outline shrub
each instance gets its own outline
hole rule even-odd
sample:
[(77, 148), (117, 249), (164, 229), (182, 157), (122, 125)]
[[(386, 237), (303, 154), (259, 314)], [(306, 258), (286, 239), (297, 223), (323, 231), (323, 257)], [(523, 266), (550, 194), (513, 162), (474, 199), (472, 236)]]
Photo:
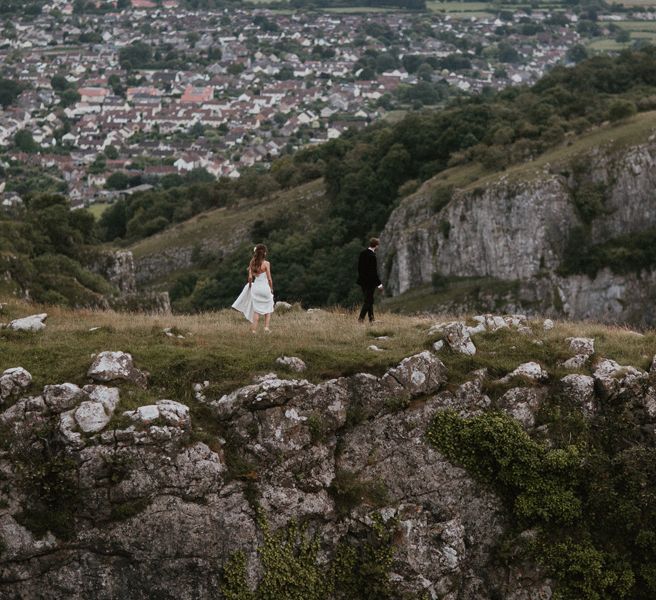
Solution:
[(432, 206), (433, 212), (437, 213), (447, 206), (452, 199), (454, 190), (453, 186), (440, 186), (435, 189), (432, 194)]

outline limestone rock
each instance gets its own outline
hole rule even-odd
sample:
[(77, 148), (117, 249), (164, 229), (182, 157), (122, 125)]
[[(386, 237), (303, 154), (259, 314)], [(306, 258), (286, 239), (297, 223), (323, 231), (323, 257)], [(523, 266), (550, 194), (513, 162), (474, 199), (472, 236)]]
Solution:
[(368, 346), (368, 350), (375, 352), (384, 352), (384, 349), (383, 349), (373, 344)]
[(594, 354), (594, 338), (574, 337), (569, 337), (565, 339), (568, 343), (571, 351), (576, 355), (581, 355), (590, 356)]
[(516, 377), (524, 378), (532, 382), (542, 382), (548, 380), (548, 374), (539, 363), (531, 361), (520, 365), (510, 373), (499, 380), (502, 382), (508, 382)]
[(286, 312), (292, 310), (293, 306), (289, 303), (282, 301), (277, 301), (274, 306), (275, 311), (278, 312)]
[(412, 397), (436, 392), (446, 381), (446, 367), (437, 357), (428, 351), (425, 351), (402, 360), (398, 366), (388, 370), (383, 376), (381, 380), (383, 384), (389, 386), (393, 389), (398, 387)]
[(529, 428), (535, 426), (535, 418), (546, 396), (546, 390), (538, 388), (530, 388), (522, 387), (509, 389), (499, 400), (500, 407), (508, 414), (520, 422), (524, 427)]
[(171, 400), (164, 399), (157, 402), (156, 405), (159, 411), (159, 416), (165, 420), (169, 424), (184, 428), (189, 427), (191, 423), (190, 412), (189, 407), (181, 403)]
[(563, 392), (566, 396), (576, 403), (580, 405), (584, 413), (589, 416), (593, 415), (597, 410), (597, 406), (595, 398), (594, 379), (590, 376), (578, 374), (564, 376), (560, 381)]
[(120, 393), (118, 389), (101, 385), (87, 385), (83, 387), (83, 391), (88, 394), (89, 397), (92, 401), (101, 403), (106, 412), (111, 416), (117, 407), (120, 400)]
[(545, 319), (543, 322), (543, 327), (544, 331), (548, 331), (552, 330), (555, 326), (554, 320), (550, 319)]
[(649, 377), (648, 374), (632, 366), (621, 366), (616, 361), (608, 359), (604, 359), (597, 364), (594, 374), (595, 388), (602, 400), (611, 399), (616, 397), (627, 390), (632, 390), (635, 395), (639, 395), (643, 388), (647, 385)]
[(132, 382), (141, 387), (145, 387), (147, 383), (147, 374), (134, 367), (132, 356), (128, 353), (117, 351), (104, 351), (97, 355), (87, 373), (89, 377), (98, 382), (108, 382), (118, 380), (124, 380)]
[(444, 326), (443, 330), (444, 338), (452, 350), (459, 353), (471, 356), (476, 353), (476, 348), (472, 341), (466, 326), (463, 322), (453, 322)]
[(32, 381), (32, 376), (28, 371), (21, 367), (16, 367), (5, 370), (0, 377), (0, 404), (2, 404), (7, 398), (18, 395), (30, 385)]
[(564, 361), (562, 364), (565, 368), (570, 369), (579, 369), (585, 366), (590, 360), (590, 356), (585, 354), (578, 354)]
[(123, 414), (141, 425), (148, 425), (160, 418), (160, 412), (157, 405), (145, 405), (139, 407), (133, 411), (125, 411)]
[(307, 367), (304, 361), (297, 357), (285, 356), (276, 358), (276, 363), (289, 369), (292, 371), (299, 372), (305, 371)]
[(45, 404), (52, 413), (59, 413), (77, 406), (79, 403), (88, 399), (87, 394), (75, 384), (69, 383), (54, 385), (45, 385), (43, 392), (43, 397)]
[(94, 433), (100, 431), (109, 423), (111, 416), (105, 410), (104, 406), (100, 402), (88, 400), (81, 403), (75, 411), (74, 416), (76, 422), (82, 431), (86, 433)]
[(45, 321), (48, 316), (46, 313), (41, 313), (18, 319), (13, 320), (8, 324), (8, 328), (17, 331), (26, 331), (37, 332), (43, 330), (46, 326)]

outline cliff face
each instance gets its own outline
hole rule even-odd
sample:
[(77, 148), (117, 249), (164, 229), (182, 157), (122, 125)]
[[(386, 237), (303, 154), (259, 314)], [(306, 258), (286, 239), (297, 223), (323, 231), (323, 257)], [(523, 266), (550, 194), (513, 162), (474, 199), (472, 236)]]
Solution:
[[(435, 204), (435, 180), (404, 201), (393, 213), (382, 235), (381, 261), (388, 289), (394, 296), (430, 283), (435, 274), (453, 278), (475, 277), (518, 282), (519, 293), (511, 300), (500, 298), (499, 303), (508, 310), (519, 307), (528, 312), (546, 312), (576, 318), (594, 317), (608, 320), (641, 321), (640, 315), (646, 311), (646, 322), (655, 322), (648, 298), (653, 298), (655, 276), (653, 271), (619, 276), (604, 268), (593, 278), (583, 275), (563, 277), (557, 273), (565, 258), (571, 231), (577, 227), (586, 227), (590, 244), (598, 244), (621, 235), (644, 231), (656, 225), (656, 142), (653, 135), (648, 143), (617, 151), (598, 148), (559, 167), (542, 166), (539, 171), (509, 174), (479, 186), (453, 190), (449, 201), (443, 208)], [(582, 211), (590, 197), (599, 201), (595, 214), (584, 219)]]
[[(71, 384), (49, 385), (39, 394), (27, 396), (30, 374), (18, 368), (2, 375), (3, 397), (14, 404), (0, 414), (5, 442), (0, 457), (0, 470), (5, 484), (0, 494), (0, 595), (4, 598), (222, 598), (225, 581), (222, 568), (238, 550), (246, 557), (245, 579), (252, 586), (262, 575), (262, 517), (273, 531), (304, 520), (320, 541), (320, 561), (327, 561), (341, 542), (356, 548), (383, 528), (395, 550), (384, 579), (395, 590), (383, 598), (463, 598), (483, 600), (494, 596), (508, 599), (549, 598), (552, 591), (537, 567), (518, 561), (511, 568), (497, 565), (493, 550), (510, 524), (498, 496), (442, 456), (424, 437), (434, 414), (448, 407), (473, 415), (489, 405), (480, 377), (450, 392), (444, 391), (446, 367), (434, 354), (426, 351), (407, 359), (381, 377), (361, 374), (317, 384), (271, 376), (219, 398), (206, 397), (203, 384), (196, 385), (196, 398), (226, 433), (219, 446), (207, 446), (186, 405), (166, 399), (111, 418), (123, 393), (107, 380), (126, 379), (145, 386), (145, 374), (134, 368), (130, 355), (112, 352), (99, 354), (89, 372), (91, 384), (81, 388)], [(400, 411), (392, 404), (413, 401)]]

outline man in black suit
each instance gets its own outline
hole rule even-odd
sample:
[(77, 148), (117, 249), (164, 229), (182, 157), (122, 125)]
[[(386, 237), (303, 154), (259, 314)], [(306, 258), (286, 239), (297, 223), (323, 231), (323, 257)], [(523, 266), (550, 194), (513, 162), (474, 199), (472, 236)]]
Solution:
[(377, 238), (371, 238), (369, 247), (360, 253), (358, 265), (358, 278), (357, 282), (362, 288), (364, 296), (364, 301), (359, 318), (359, 322), (364, 322), (365, 315), (368, 315), (370, 323), (374, 321), (374, 314), (373, 310), (374, 298), (374, 293), (377, 288), (382, 290), (383, 286), (378, 274), (377, 265), (376, 252), (380, 242)]

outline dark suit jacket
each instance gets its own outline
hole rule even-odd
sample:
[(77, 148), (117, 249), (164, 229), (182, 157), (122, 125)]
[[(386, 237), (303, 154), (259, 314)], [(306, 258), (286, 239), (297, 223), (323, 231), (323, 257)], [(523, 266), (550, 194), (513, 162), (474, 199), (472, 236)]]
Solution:
[(374, 288), (378, 286), (382, 283), (378, 275), (377, 266), (377, 259), (374, 252), (367, 248), (360, 253), (358, 264), (358, 276), (357, 283), (364, 287)]

